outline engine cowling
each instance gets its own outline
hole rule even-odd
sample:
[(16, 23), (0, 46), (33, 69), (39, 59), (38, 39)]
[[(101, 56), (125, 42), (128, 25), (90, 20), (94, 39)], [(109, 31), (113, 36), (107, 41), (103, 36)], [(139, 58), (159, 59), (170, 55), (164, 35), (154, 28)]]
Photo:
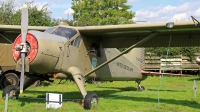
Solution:
[[(29, 57), (29, 64), (30, 72), (38, 73), (41, 74), (45, 74), (49, 73), (54, 72), (54, 69), (58, 62), (61, 50), (62, 50), (60, 47), (61, 41), (63, 44), (65, 40), (59, 38), (62, 38), (48, 33), (36, 31), (29, 31), (26, 38), (26, 41), (28, 48), (26, 55), (26, 57)], [(16, 62), (20, 57), (20, 51), (16, 49), (20, 49), (17, 47), (21, 42), (22, 35), (19, 35), (14, 42), (12, 49), (13, 56)]]
[(196, 57), (196, 62), (199, 66), (200, 64), (200, 56)]

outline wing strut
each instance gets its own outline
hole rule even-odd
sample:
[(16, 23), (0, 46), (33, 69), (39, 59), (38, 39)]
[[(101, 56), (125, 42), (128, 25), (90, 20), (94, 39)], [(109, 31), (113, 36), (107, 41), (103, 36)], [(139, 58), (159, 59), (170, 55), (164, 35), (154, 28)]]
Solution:
[(104, 66), (109, 63), (121, 56), (127, 52), (131, 50), (135, 47), (143, 43), (153, 37), (157, 35), (158, 33), (159, 32), (155, 32), (145, 38), (141, 40), (135, 44), (131, 46), (124, 51), (118, 55), (107, 61), (103, 63), (91, 71), (85, 74), (84, 76), (86, 77), (90, 75), (92, 73), (96, 71)]
[(0, 32), (0, 36), (4, 38), (6, 40), (12, 44), (14, 43), (5, 36), (1, 33)]
[(191, 17), (195, 25), (196, 26), (200, 24), (198, 20), (192, 16)]

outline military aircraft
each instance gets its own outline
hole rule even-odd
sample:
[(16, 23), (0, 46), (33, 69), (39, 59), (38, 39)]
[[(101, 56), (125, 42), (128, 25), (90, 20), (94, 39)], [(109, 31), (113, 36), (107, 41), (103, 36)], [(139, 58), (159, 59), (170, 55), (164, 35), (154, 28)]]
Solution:
[[(2, 95), (4, 97), (8, 92), (11, 97), (16, 97), (37, 80), (46, 80), (51, 81), (50, 78), (53, 77), (69, 78), (74, 80), (78, 87), (83, 97), (85, 109), (91, 109), (93, 105), (98, 103), (98, 96), (93, 92), (88, 94), (84, 85), (84, 81), (92, 79), (104, 81), (136, 81), (138, 84), (138, 90), (142, 90), (145, 88), (139, 84), (141, 81), (147, 78), (147, 75), (152, 75), (157, 73), (144, 71), (144, 47), (167, 47), (171, 36), (170, 47), (183, 46), (199, 46), (200, 39), (199, 24), (195, 25), (194, 21), (184, 22), (178, 22), (146, 24), (107, 25), (105, 26), (92, 26), (74, 27), (65, 25), (61, 25), (53, 27), (35, 27), (28, 27), (28, 13), (27, 6), (24, 6), (22, 10), (22, 19), (21, 26), (15, 26), (1, 25), (0, 30), (2, 34), (12, 36), (21, 30), (21, 33), (15, 40), (12, 48), (13, 56), (17, 63), (16, 70), (21, 71), (20, 88), (10, 85), (4, 88)], [(115, 48), (128, 48), (124, 51), (120, 52)], [(24, 74), (28, 77), (24, 82)], [(28, 31), (28, 28), (36, 29)], [(181, 74), (175, 74), (179, 76), (184, 76)], [(40, 31), (46, 29), (43, 33)], [(165, 73), (166, 76), (171, 74)], [(162, 74), (161, 72), (156, 74)]]

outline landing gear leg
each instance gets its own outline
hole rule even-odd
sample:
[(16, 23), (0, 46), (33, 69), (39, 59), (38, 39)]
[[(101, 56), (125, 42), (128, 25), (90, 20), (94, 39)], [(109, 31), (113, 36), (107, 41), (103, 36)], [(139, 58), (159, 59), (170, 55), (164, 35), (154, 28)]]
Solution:
[(27, 77), (24, 83), (24, 88), (23, 86), (24, 90), (31, 86), (33, 84), (38, 80), (30, 77)]
[(80, 75), (82, 74), (74, 74), (73, 77), (80, 91), (83, 96), (84, 99), (87, 93), (86, 90), (84, 86), (84, 80), (82, 76)]
[(67, 70), (72, 74), (74, 80), (76, 83), (83, 97), (84, 102), (83, 106), (85, 107), (83, 108), (89, 110), (90, 109), (95, 105), (97, 105), (98, 101), (98, 97), (95, 93), (91, 92), (93, 93), (87, 93), (84, 85), (85, 80), (84, 79), (81, 74), (80, 70), (76, 67), (71, 67)]
[(138, 84), (138, 88), (137, 89), (138, 91), (142, 91), (145, 90), (144, 86), (142, 86), (140, 85), (141, 81), (139, 80), (135, 82)]

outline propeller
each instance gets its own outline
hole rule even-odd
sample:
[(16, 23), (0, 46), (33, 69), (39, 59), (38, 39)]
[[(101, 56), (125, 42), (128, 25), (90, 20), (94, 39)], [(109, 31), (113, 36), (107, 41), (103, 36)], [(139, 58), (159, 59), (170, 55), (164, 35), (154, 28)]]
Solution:
[(22, 39), (20, 44), (21, 48), (21, 57), (22, 65), (21, 69), (20, 84), (20, 94), (23, 93), (24, 80), (25, 76), (24, 78), (24, 73), (25, 69), (24, 71), (25, 63), (25, 55), (27, 52), (27, 48), (26, 39), (28, 28), (28, 9), (26, 4), (24, 4), (22, 9), (21, 24), (21, 31)]

